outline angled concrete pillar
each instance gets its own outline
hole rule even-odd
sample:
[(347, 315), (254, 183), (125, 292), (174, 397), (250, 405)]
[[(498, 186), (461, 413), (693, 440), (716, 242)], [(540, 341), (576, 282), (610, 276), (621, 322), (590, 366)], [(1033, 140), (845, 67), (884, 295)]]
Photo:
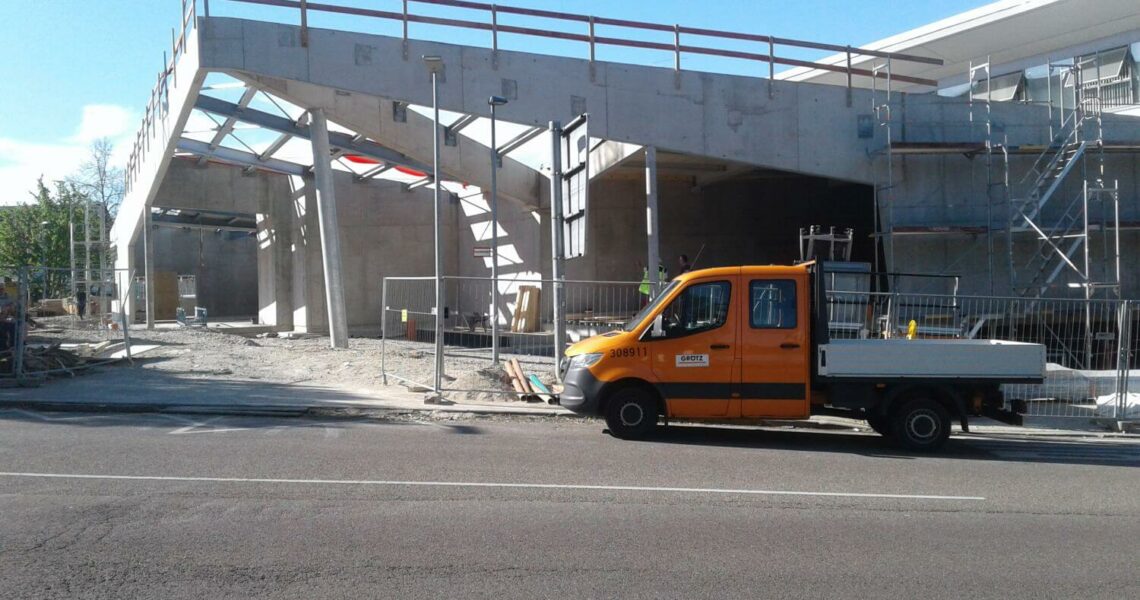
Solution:
[(318, 214), (320, 227), (326, 301), (327, 305), (331, 348), (348, 348), (347, 322), (342, 275), (338, 223), (326, 116), (323, 109), (315, 109), (310, 112), (312, 119), (311, 127)]

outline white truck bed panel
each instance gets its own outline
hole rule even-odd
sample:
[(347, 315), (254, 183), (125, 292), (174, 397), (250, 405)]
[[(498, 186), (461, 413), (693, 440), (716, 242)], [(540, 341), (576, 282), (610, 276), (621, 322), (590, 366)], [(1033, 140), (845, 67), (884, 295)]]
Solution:
[(834, 378), (914, 378), (1024, 380), (1042, 379), (1045, 374), (1045, 346), (1038, 344), (993, 340), (960, 340), (853, 339), (849, 340), (835, 340), (820, 346), (817, 351), (818, 375)]

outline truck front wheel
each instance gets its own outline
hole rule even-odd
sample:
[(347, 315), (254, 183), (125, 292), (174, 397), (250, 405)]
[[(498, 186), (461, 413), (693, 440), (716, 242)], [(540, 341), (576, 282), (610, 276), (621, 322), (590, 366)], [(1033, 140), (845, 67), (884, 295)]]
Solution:
[(868, 414), (866, 417), (866, 421), (871, 429), (880, 435), (889, 437), (890, 433), (890, 423), (888, 418), (876, 414), (874, 415)]
[(903, 447), (910, 450), (927, 452), (934, 451), (941, 447), (949, 437), (951, 426), (950, 414), (944, 406), (935, 400), (919, 397), (906, 402), (893, 411), (890, 424), (892, 437)]
[(608, 400), (606, 410), (606, 422), (611, 434), (618, 438), (625, 439), (635, 439), (645, 437), (656, 428), (658, 420), (657, 403), (649, 392), (639, 387), (627, 387), (617, 391)]

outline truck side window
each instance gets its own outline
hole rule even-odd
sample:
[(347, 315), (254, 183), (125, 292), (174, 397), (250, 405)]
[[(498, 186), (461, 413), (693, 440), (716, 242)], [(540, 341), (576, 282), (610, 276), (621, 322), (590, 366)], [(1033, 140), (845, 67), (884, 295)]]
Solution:
[(755, 280), (750, 282), (750, 303), (751, 311), (750, 324), (752, 328), (771, 329), (793, 329), (797, 327), (795, 282), (791, 280)]
[(725, 325), (729, 307), (731, 284), (726, 281), (695, 284), (688, 287), (662, 311), (665, 339), (681, 337), (715, 329)]

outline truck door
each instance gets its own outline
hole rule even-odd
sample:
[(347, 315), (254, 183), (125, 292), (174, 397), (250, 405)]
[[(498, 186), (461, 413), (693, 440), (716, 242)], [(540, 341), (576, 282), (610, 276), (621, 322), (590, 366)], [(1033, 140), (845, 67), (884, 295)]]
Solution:
[(771, 278), (745, 275), (740, 280), (745, 284), (741, 333), (741, 415), (745, 417), (780, 417), (795, 418), (806, 417), (810, 411), (807, 389), (809, 375), (808, 302), (807, 277), (784, 276)]
[(668, 415), (678, 417), (714, 417), (737, 416), (729, 412), (739, 375), (734, 358), (736, 353), (738, 310), (732, 308), (733, 295), (739, 293), (738, 277), (713, 277), (691, 282), (661, 311), (661, 336), (646, 338), (659, 391), (666, 400)]

